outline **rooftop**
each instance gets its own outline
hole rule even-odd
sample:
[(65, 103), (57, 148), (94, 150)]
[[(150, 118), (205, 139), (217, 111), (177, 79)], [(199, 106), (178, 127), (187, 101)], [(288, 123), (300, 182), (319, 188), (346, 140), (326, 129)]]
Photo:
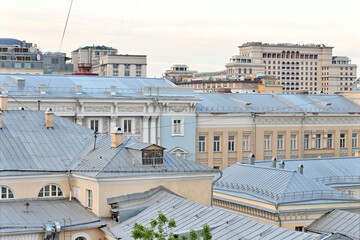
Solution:
[(116, 50), (115, 48), (109, 47), (102, 45), (92, 45), (94, 46), (89, 46), (81, 47), (73, 51), (74, 52), (78, 52), (80, 48), (81, 49), (87, 49), (102, 50)]
[(332, 47), (326, 46), (323, 44), (316, 44), (312, 43), (304, 44), (284, 43), (271, 43), (253, 42), (245, 42), (247, 43), (243, 43), (239, 48), (249, 46), (260, 46), (279, 47), (293, 47), (312, 48), (334, 48)]

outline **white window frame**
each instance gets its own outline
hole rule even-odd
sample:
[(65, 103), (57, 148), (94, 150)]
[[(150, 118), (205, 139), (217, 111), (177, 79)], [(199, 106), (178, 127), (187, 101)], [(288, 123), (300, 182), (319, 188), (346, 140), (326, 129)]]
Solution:
[[(213, 140), (214, 146), (213, 151), (216, 152), (221, 152), (221, 136), (217, 135), (215, 135)], [(214, 139), (217, 138), (219, 139)]]
[[(346, 148), (346, 134), (345, 133), (341, 133), (340, 136), (340, 148)], [(342, 136), (343, 134), (343, 138)]]
[[(0, 199), (15, 199), (15, 197), (14, 193), (11, 188), (10, 188), (6, 186), (0, 186)], [(4, 197), (3, 198), (3, 193), (6, 196)], [(5, 191), (5, 192), (2, 191), (6, 190)], [(12, 198), (11, 196), (12, 194)]]
[(310, 149), (310, 134), (304, 134), (304, 149)]
[(264, 150), (266, 151), (271, 150), (271, 135), (266, 134), (268, 135), (264, 135)]
[(86, 189), (86, 207), (92, 209), (93, 205), (93, 191), (89, 189)]
[(250, 135), (243, 135), (242, 140), (243, 151), (250, 151), (249, 144)]
[(102, 119), (100, 118), (89, 118), (88, 121), (88, 128), (92, 129), (93, 131), (94, 129), (91, 128), (92, 121), (98, 121), (98, 132), (101, 133), (103, 129), (102, 128)]
[[(124, 118), (126, 119), (122, 119), (122, 129), (125, 135), (126, 134), (134, 134), (135, 132), (135, 119), (129, 118)], [(130, 122), (130, 132), (127, 126), (126, 128), (125, 126), (127, 122)]]
[(292, 134), (291, 136), (291, 140), (290, 142), (291, 144), (290, 143), (291, 150), (297, 150), (297, 136), (296, 134)]
[(358, 147), (358, 133), (352, 133), (352, 148), (353, 148), (357, 149)]
[(228, 151), (231, 152), (235, 152), (236, 146), (235, 142), (236, 136), (234, 135), (229, 135), (228, 138)]
[[(38, 195), (39, 198), (43, 198), (60, 197), (65, 197), (65, 193), (64, 191), (58, 184), (50, 183), (51, 184), (47, 184), (40, 189)], [(53, 195), (53, 187), (55, 187), (55, 195)], [(39, 196), (41, 192), (42, 192), (42, 196)], [(48, 186), (48, 190), (47, 189)], [(48, 191), (48, 195), (47, 194)], [(60, 194), (62, 195), (59, 195)]]
[[(172, 136), (184, 136), (184, 118), (173, 118), (171, 119), (172, 131)], [(180, 121), (179, 123), (175, 123), (175, 121)]]
[(333, 136), (335, 135), (331, 134), (328, 134), (327, 144), (327, 148), (330, 149), (334, 148), (333, 147)]
[(316, 134), (315, 137), (315, 148), (317, 149), (321, 149), (322, 147), (322, 143), (321, 145), (322, 141), (322, 137), (321, 134)]
[(284, 150), (284, 135), (280, 134), (278, 135), (277, 136), (277, 150)]
[[(199, 152), (206, 152), (206, 136), (199, 136), (199, 140), (198, 144), (199, 142), (198, 148), (199, 146)], [(200, 140), (200, 137), (203, 137), (204, 139), (205, 140)]]

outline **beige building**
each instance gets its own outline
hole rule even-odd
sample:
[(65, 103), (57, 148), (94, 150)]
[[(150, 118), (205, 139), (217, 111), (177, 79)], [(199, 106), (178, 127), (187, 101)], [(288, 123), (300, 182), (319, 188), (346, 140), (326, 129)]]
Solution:
[(226, 64), (227, 75), (234, 78), (238, 78), (244, 74), (252, 74), (261, 73), (275, 76), (284, 88), (284, 93), (295, 93), (297, 90), (306, 89), (312, 94), (318, 91), (322, 91), (327, 94), (332, 94), (336, 91), (351, 90), (356, 77), (357, 64), (352, 64), (348, 57), (333, 56), (332, 51), (333, 47), (329, 47), (322, 44), (308, 44), (304, 45), (287, 43), (281, 44), (273, 44), (258, 42), (249, 42), (239, 46), (239, 55), (233, 56), (228, 64)]
[(256, 160), (270, 159), (274, 157), (281, 159), (324, 157), (335, 157), (354, 156), (359, 147), (360, 121), (360, 109), (359, 105), (345, 97), (336, 95), (270, 94), (241, 94), (213, 93), (198, 93), (195, 95), (203, 101), (197, 105), (197, 159), (199, 163), (215, 168), (224, 169), (237, 162), (246, 161), (249, 153), (255, 153)]
[(173, 82), (182, 82), (193, 79), (194, 78), (194, 74), (198, 72), (194, 70), (189, 70), (189, 68), (187, 65), (181, 64), (176, 64), (172, 66), (170, 70), (166, 70), (165, 73), (165, 78)]

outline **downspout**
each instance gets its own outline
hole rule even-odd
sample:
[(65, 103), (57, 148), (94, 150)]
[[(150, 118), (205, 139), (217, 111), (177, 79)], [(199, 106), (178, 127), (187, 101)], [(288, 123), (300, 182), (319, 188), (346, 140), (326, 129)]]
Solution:
[(72, 190), (71, 181), (71, 177), (70, 173), (71, 175), (71, 171), (70, 169), (67, 173), (67, 174), (69, 185), (70, 192), (69, 197), (69, 201), (73, 200), (72, 199)]
[(301, 158), (304, 158), (304, 122), (306, 118), (306, 112), (303, 113), (303, 118), (301, 120)]
[(195, 124), (196, 130), (195, 145), (196, 143), (195, 148), (196, 148), (195, 155), (195, 162), (198, 163), (198, 159), (199, 153), (198, 155), (199, 149), (198, 150), (199, 146), (199, 129), (198, 125), (199, 127), (198, 121), (199, 115), (196, 111), (195, 114), (196, 119)]
[(253, 123), (253, 151), (252, 151), (256, 156), (256, 113), (254, 112), (252, 113)]
[(280, 228), (282, 225), (281, 218), (280, 217), (280, 213), (278, 209), (278, 204), (275, 205), (276, 211), (278, 216), (279, 226)]
[(219, 171), (220, 175), (217, 179), (212, 181), (211, 190), (211, 207), (213, 207), (213, 188), (214, 184), (222, 178), (223, 174), (223, 173), (220, 169)]

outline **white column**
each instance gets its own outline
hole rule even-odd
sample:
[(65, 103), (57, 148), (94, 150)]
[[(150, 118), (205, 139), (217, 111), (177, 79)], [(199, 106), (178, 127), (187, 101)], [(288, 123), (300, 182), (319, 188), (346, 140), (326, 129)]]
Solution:
[(109, 132), (111, 133), (115, 131), (115, 128), (120, 127), (122, 126), (116, 126), (116, 122), (117, 118), (116, 116), (112, 116), (111, 118), (110, 116), (110, 130)]
[(149, 118), (148, 116), (144, 116), (143, 119), (143, 131), (142, 129), (143, 141), (144, 143), (148, 143), (149, 141), (149, 123), (148, 125)]
[(76, 122), (77, 124), (82, 125), (83, 125), (83, 121), (84, 117), (77, 117)]
[(160, 143), (161, 137), (161, 119), (159, 115), (157, 118), (157, 140), (156, 144), (159, 145), (161, 145), (161, 141)]
[(157, 116), (153, 116), (151, 117), (150, 126), (150, 143), (156, 144), (156, 122)]

